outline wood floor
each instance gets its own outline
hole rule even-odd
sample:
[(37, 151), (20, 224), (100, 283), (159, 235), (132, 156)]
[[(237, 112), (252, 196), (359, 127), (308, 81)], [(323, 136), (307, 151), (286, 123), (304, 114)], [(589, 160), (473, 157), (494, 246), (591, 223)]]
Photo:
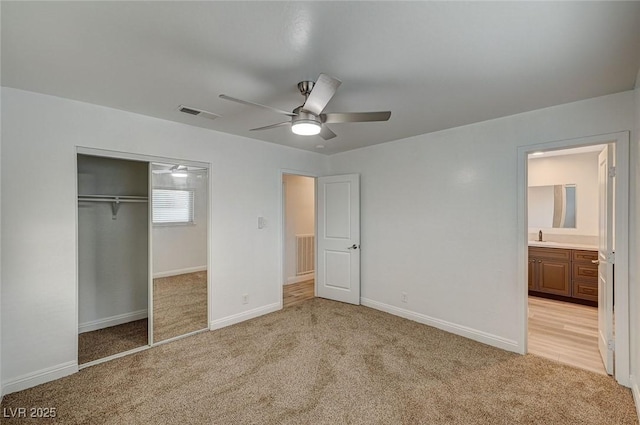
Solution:
[(298, 304), (315, 297), (314, 292), (314, 282), (313, 278), (312, 280), (296, 283), (294, 284), (284, 285), (283, 290), (283, 307), (286, 308)]
[(528, 324), (529, 333), (528, 338), (528, 349), (529, 353), (602, 374), (606, 374), (599, 352), (597, 339), (598, 327), (597, 308), (536, 297), (529, 297)]

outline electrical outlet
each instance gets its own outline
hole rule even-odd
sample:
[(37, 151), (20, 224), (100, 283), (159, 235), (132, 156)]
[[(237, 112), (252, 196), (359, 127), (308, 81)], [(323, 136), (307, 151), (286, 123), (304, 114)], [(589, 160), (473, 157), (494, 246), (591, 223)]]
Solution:
[(246, 293), (242, 295), (242, 304), (248, 304), (248, 293), (247, 295)]
[(406, 292), (402, 292), (401, 295), (401, 302), (406, 303), (408, 302), (408, 296)]

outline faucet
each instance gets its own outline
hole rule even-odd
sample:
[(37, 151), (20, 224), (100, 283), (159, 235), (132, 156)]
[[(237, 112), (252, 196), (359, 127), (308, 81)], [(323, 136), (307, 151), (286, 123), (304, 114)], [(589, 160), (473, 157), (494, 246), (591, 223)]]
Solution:
[(538, 237), (538, 241), (541, 242), (543, 241), (543, 235), (542, 230), (539, 230)]

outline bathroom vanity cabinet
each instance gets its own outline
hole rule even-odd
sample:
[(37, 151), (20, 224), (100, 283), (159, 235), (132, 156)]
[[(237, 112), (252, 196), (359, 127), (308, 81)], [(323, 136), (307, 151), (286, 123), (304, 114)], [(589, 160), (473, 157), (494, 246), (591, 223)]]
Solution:
[(596, 305), (598, 298), (597, 276), (599, 267), (591, 261), (598, 259), (597, 251), (592, 251), (558, 248), (537, 247), (529, 246), (528, 271), (528, 287), (530, 295), (549, 296), (567, 301), (578, 302), (583, 304)]

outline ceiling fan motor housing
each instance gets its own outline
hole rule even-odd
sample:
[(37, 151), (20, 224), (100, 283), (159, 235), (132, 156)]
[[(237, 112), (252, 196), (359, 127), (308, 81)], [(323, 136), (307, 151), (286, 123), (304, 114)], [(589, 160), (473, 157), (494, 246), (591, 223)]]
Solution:
[(320, 117), (310, 112), (302, 110), (302, 106), (301, 106), (294, 109), (293, 112), (296, 116), (292, 117), (292, 124), (301, 123), (315, 123), (321, 126), (322, 122)]

